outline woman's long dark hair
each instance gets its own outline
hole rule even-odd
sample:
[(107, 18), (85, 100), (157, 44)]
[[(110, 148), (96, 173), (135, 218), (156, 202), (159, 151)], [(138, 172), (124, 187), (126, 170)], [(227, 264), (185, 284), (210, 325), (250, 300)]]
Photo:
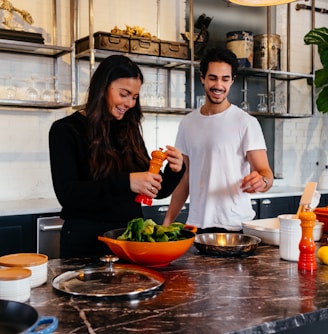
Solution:
[(142, 136), (141, 119), (143, 117), (138, 96), (135, 106), (127, 111), (122, 120), (115, 120), (109, 112), (106, 98), (108, 86), (114, 81), (120, 78), (138, 78), (143, 84), (143, 75), (139, 67), (127, 57), (122, 55), (114, 55), (107, 58), (101, 62), (91, 78), (88, 97), (86, 105), (86, 112), (88, 128), (88, 137), (90, 144), (90, 167), (93, 178), (97, 179), (121, 172), (143, 171), (148, 169), (149, 159)]

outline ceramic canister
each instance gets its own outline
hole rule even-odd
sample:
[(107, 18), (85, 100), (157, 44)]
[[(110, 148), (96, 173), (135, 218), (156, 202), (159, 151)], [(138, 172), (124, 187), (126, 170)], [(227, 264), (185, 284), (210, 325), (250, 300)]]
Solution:
[(275, 34), (263, 34), (254, 36), (254, 68), (276, 70), (280, 70), (281, 66), (281, 40), (279, 35)]
[(233, 52), (237, 57), (239, 62), (239, 66), (244, 67), (253, 67), (253, 33), (249, 31), (234, 31), (226, 33), (226, 48)]
[(30, 298), (31, 286), (31, 282), (30, 284), (32, 274), (31, 270), (25, 268), (15, 267), (10, 268), (0, 268), (0, 299), (9, 300), (20, 302), (25, 302)]
[(302, 235), (301, 220), (296, 218), (296, 215), (290, 214), (286, 214), (284, 215), (280, 215), (278, 216), (280, 223), (280, 228), (279, 247), (280, 257), (285, 260), (292, 261), (299, 261), (299, 245)]
[(32, 273), (31, 280), (31, 288), (37, 287), (43, 284), (47, 281), (48, 265), (48, 258), (45, 254), (29, 253), (17, 253), (15, 254), (11, 254), (0, 257), (0, 266), (7, 267), (21, 267), (25, 268), (30, 269)]

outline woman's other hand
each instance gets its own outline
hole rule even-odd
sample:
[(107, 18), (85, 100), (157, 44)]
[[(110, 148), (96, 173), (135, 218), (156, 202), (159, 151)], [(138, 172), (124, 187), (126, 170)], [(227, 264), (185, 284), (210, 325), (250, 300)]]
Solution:
[(180, 151), (176, 148), (172, 146), (166, 145), (167, 160), (169, 165), (169, 166), (173, 172), (180, 172), (182, 168), (183, 162), (183, 157)]
[(130, 173), (130, 187), (133, 192), (143, 194), (148, 196), (149, 197), (154, 198), (156, 197), (158, 192), (161, 188), (162, 176), (159, 174), (155, 174), (148, 172), (137, 172), (135, 173)]

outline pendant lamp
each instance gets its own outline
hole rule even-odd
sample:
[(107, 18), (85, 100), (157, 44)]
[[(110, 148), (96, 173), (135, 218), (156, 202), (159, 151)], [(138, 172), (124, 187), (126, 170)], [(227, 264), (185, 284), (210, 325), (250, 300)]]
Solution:
[(295, 1), (297, 0), (229, 0), (231, 3), (243, 6), (254, 6), (252, 7), (261, 6), (271, 6), (285, 4), (290, 3)]

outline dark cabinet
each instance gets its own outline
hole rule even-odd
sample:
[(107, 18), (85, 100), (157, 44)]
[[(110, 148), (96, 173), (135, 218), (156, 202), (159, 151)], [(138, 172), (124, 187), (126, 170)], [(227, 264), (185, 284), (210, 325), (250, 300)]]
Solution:
[(36, 240), (37, 236), (36, 225), (32, 215), (18, 215), (14, 216), (4, 216), (0, 217), (0, 256), (12, 253), (25, 252), (36, 252), (36, 248), (37, 242)]
[(321, 194), (319, 206), (318, 204), (318, 207), (323, 207), (328, 206), (328, 194)]
[[(163, 221), (165, 217), (165, 215), (168, 209), (168, 205), (157, 205), (153, 206), (144, 206), (143, 209), (144, 218), (146, 219), (148, 218), (153, 219), (156, 224), (163, 224)], [(188, 215), (189, 205), (190, 204), (185, 204), (183, 208), (181, 210), (175, 221), (183, 223), (186, 223)]]
[(294, 196), (288, 197), (289, 196), (285, 197), (264, 198), (258, 199), (252, 199), (252, 204), (253, 208), (256, 213), (255, 219), (262, 219), (276, 217), (281, 214), (292, 214), (297, 212), (298, 207), (300, 199), (300, 196)]

